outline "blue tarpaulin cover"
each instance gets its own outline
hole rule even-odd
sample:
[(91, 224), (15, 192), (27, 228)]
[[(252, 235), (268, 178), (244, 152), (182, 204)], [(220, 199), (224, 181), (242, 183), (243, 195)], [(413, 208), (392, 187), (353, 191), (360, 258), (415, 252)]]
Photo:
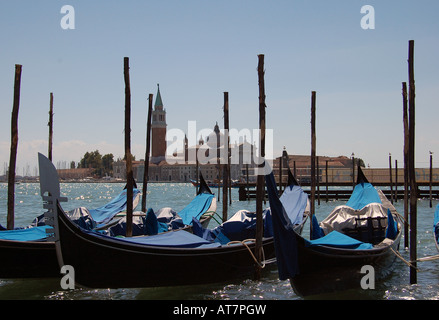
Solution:
[(213, 243), (195, 235), (183, 230), (179, 230), (177, 231), (170, 232), (149, 236), (138, 237), (116, 238), (110, 237), (90, 231), (84, 231), (90, 234), (100, 237), (109, 238), (117, 241), (121, 241), (130, 243), (137, 244), (160, 247), (185, 248), (199, 248), (203, 247), (209, 248), (222, 246), (218, 243)]
[(194, 198), (185, 208), (177, 214), (182, 218), (184, 225), (191, 225), (193, 216), (194, 217), (199, 220), (201, 216), (208, 210), (211, 204), (214, 195), (209, 193), (201, 193)]
[(316, 216), (314, 214), (312, 217), (312, 230), (311, 239), (315, 240), (325, 236), (323, 229), (320, 226)]
[(304, 193), (301, 187), (297, 185), (291, 185), (287, 186), (280, 197), (280, 200), (286, 213), (292, 224), (301, 224), (303, 219), (303, 213), (307, 205), (308, 200), (308, 196)]
[[(133, 217), (133, 236), (149, 235), (149, 236), (172, 230), (176, 230), (192, 224), (192, 218), (199, 219), (210, 207), (214, 194), (202, 193), (194, 198), (184, 209), (177, 214), (175, 211), (170, 208), (163, 208), (156, 212), (155, 214), (152, 208), (148, 208), (146, 215), (141, 217)], [(124, 236), (126, 233), (126, 218), (122, 218), (115, 226), (108, 228), (108, 235), (115, 236)]]
[[(89, 209), (89, 212), (93, 219), (97, 224), (104, 224), (109, 222), (116, 214), (125, 210), (126, 209), (127, 199), (126, 200), (127, 194), (127, 190), (123, 190), (120, 194), (111, 201), (105, 205), (101, 207), (94, 209)], [(140, 190), (133, 188), (133, 202), (140, 193)]]
[[(168, 231), (168, 224), (164, 223), (158, 221), (156, 215), (151, 207), (144, 216), (132, 216), (132, 236), (155, 235), (159, 233)], [(116, 224), (108, 228), (106, 234), (114, 237), (119, 236), (126, 236), (126, 217), (124, 217)]]
[[(278, 192), (272, 171), (270, 174), (265, 176), (266, 185), (267, 189), (272, 216), (273, 232), (278, 271), (280, 280), (285, 280), (294, 277), (299, 271), (297, 259), (297, 246), (296, 237), (294, 229), (294, 225), (291, 221), (279, 198)], [(296, 194), (299, 199), (308, 195), (299, 192)], [(305, 208), (301, 208), (303, 214)]]
[[(218, 242), (222, 244), (226, 244), (231, 241), (242, 241), (248, 239), (254, 239), (256, 235), (256, 213), (245, 210), (241, 210), (236, 213), (230, 219), (213, 229), (207, 229), (203, 228), (197, 219), (193, 218), (193, 233), (207, 240)], [(264, 237), (273, 237), (271, 211), (268, 209), (263, 210)]]
[(373, 245), (369, 243), (365, 243), (348, 236), (337, 231), (332, 231), (327, 235), (315, 240), (305, 240), (307, 246), (328, 246), (340, 248), (351, 249), (361, 250), (372, 249)]
[(359, 210), (371, 203), (382, 203), (378, 193), (376, 189), (374, 188), (372, 184), (368, 183), (360, 183), (356, 185), (352, 194), (346, 205), (356, 210)]
[(47, 237), (46, 230), (48, 228), (52, 228), (49, 226), (39, 226), (37, 227), (26, 228), (22, 229), (6, 230), (0, 232), (0, 239), (4, 240), (23, 241), (36, 241), (45, 239)]
[(396, 239), (396, 237), (398, 233), (398, 228), (396, 220), (395, 222), (393, 216), (391, 213), (391, 212), (389, 208), (387, 213), (388, 215), (388, 225), (386, 229), (386, 238), (392, 239), (392, 240)]
[[(68, 213), (70, 219), (80, 226), (81, 228), (88, 229), (94, 228), (99, 224), (104, 224), (111, 220), (116, 214), (126, 209), (126, 190), (123, 190), (118, 196), (104, 206), (94, 209), (89, 210), (89, 209), (83, 207), (75, 209)], [(45, 225), (44, 213), (36, 218), (34, 220), (31, 225), (25, 228), (17, 228), (13, 230), (7, 230), (0, 226), (0, 239), (20, 241), (34, 241), (46, 239), (47, 235), (45, 229), (49, 227)], [(133, 201), (139, 196), (140, 192), (137, 188), (133, 188)]]

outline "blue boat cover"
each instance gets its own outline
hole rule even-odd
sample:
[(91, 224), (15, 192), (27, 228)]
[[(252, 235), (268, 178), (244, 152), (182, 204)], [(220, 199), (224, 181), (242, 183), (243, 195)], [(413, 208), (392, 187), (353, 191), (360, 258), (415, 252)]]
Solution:
[(291, 185), (286, 187), (280, 198), (280, 200), (292, 224), (301, 224), (303, 219), (303, 213), (305, 210), (308, 202), (308, 198), (307, 194), (303, 191), (301, 187), (297, 185)]
[(190, 225), (192, 222), (192, 218), (194, 217), (199, 220), (202, 215), (208, 210), (211, 204), (214, 195), (209, 193), (201, 193), (194, 198), (185, 208), (177, 214), (182, 218), (184, 225)]
[(320, 226), (316, 216), (314, 214), (312, 217), (312, 230), (311, 239), (313, 240), (318, 239), (325, 236), (323, 229)]
[[(123, 190), (118, 196), (104, 206), (94, 209), (89, 210), (86, 208), (77, 208), (67, 213), (70, 219), (82, 228), (87, 229), (92, 229), (108, 222), (118, 213), (126, 209), (126, 190)], [(45, 225), (44, 213), (34, 219), (34, 221), (28, 226), (24, 228), (23, 227), (12, 230), (7, 230), (0, 225), (0, 239), (20, 241), (34, 241), (46, 239), (47, 237), (45, 230), (48, 226)], [(137, 188), (133, 188), (133, 201), (139, 196), (140, 192)]]
[[(203, 228), (197, 219), (193, 218), (193, 233), (207, 240), (218, 242), (225, 245), (231, 241), (243, 241), (247, 239), (254, 239), (256, 235), (256, 213), (245, 210), (240, 210), (230, 219), (213, 229), (207, 229)], [(263, 212), (263, 218), (264, 230), (263, 237), (273, 237), (271, 210), (266, 208)]]
[[(214, 195), (212, 194), (202, 193), (198, 195), (178, 214), (170, 208), (162, 208), (155, 214), (152, 208), (149, 208), (145, 216), (133, 216), (132, 236), (148, 235), (149, 236), (172, 230), (176, 230), (192, 224), (192, 218), (198, 219), (209, 209)], [(126, 233), (126, 218), (123, 218), (115, 225), (109, 228), (107, 234), (111, 236), (124, 236)]]
[(289, 217), (279, 198), (276, 184), (274, 178), (273, 171), (270, 174), (265, 176), (265, 180), (267, 189), (272, 216), (273, 232), (279, 279), (284, 280), (294, 277), (299, 271), (299, 268), (297, 260), (297, 245), (296, 234), (294, 230), (294, 226)]
[[(105, 205), (101, 207), (94, 209), (89, 209), (89, 212), (93, 219), (97, 224), (105, 224), (109, 222), (116, 214), (125, 210), (126, 210), (127, 200), (127, 191), (125, 188), (120, 194), (111, 201)], [(136, 188), (133, 188), (133, 201), (137, 198), (141, 191)]]
[(195, 218), (193, 218), (192, 225), (192, 233), (208, 241), (212, 242), (216, 241), (216, 238), (212, 230), (205, 228), (201, 225), (200, 221)]
[(162, 223), (168, 227), (168, 230), (176, 230), (185, 227), (185, 225), (183, 221), (176, 211), (175, 211), (171, 208), (167, 207), (159, 209), (156, 213), (158, 223)]
[(385, 237), (393, 240), (397, 238), (396, 237), (398, 233), (398, 228), (396, 220), (395, 222), (393, 216), (391, 213), (390, 209), (389, 208), (387, 213), (388, 221), (388, 225), (386, 229), (386, 233)]
[(195, 235), (183, 230), (176, 231), (170, 232), (149, 236), (118, 238), (110, 237), (90, 231), (84, 231), (87, 233), (92, 234), (98, 237), (109, 238), (113, 240), (126, 242), (134, 244), (145, 245), (150, 246), (172, 248), (207, 248), (218, 247), (222, 246), (218, 243), (213, 243)]
[(365, 243), (348, 236), (337, 231), (333, 231), (329, 233), (329, 234), (315, 240), (305, 240), (306, 246), (310, 247), (315, 246), (327, 246), (339, 248), (361, 250), (372, 249), (373, 245), (369, 243)]
[(372, 184), (368, 183), (358, 183), (355, 187), (351, 196), (346, 205), (356, 210), (359, 210), (371, 203), (382, 203), (378, 193), (376, 189), (374, 188)]
[(23, 241), (34, 241), (43, 240), (47, 238), (46, 229), (52, 227), (48, 226), (37, 226), (39, 227), (34, 227), (19, 229), (8, 230), (4, 230), (0, 232), (0, 239), (4, 240)]
[[(145, 215), (139, 216), (133, 216), (132, 221), (132, 236), (155, 235), (159, 233), (168, 231), (168, 225), (165, 223), (159, 222), (156, 215), (151, 207)], [(118, 223), (113, 226), (109, 227), (105, 233), (106, 234), (113, 237), (126, 235), (126, 217), (123, 217)], [(89, 230), (91, 229), (85, 228)]]

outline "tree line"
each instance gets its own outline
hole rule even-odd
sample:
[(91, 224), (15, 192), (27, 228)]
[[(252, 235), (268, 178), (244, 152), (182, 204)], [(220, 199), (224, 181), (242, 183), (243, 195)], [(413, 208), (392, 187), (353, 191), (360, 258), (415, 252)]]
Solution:
[[(103, 155), (101, 155), (99, 151), (96, 150), (91, 152), (86, 152), (82, 158), (77, 164), (77, 168), (90, 168), (94, 169), (92, 174), (98, 177), (103, 177), (107, 175), (112, 176), (113, 172), (113, 167), (114, 157), (112, 153)], [(72, 162), (71, 168), (74, 168), (74, 162)]]

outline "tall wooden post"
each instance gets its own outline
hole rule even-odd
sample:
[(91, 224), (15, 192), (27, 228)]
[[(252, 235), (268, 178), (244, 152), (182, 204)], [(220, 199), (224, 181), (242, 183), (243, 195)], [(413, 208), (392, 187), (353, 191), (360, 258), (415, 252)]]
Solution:
[(196, 195), (198, 194), (199, 186), (199, 170), (198, 153), (198, 148), (196, 148), (196, 152), (195, 156), (196, 160), (196, 185), (195, 189), (196, 191)]
[(151, 134), (152, 106), (153, 94), (149, 94), (148, 103), (147, 125), (146, 144), (146, 148), (144, 164), (144, 169), (142, 195), (142, 212), (146, 212), (146, 202), (147, 188), (149, 169), (149, 164), (150, 146), (151, 140), (150, 136)]
[(217, 199), (218, 203), (220, 201), (221, 193), (221, 165), (219, 163), (219, 157), (217, 157), (217, 176), (218, 190), (218, 194)]
[(262, 206), (262, 202), (265, 195), (264, 181), (263, 168), (265, 165), (265, 130), (266, 126), (265, 117), (265, 93), (264, 70), (264, 55), (261, 53), (258, 57), (258, 71), (259, 93), (259, 119), (260, 141), (260, 155), (263, 163), (259, 165), (257, 179), (256, 218), (256, 235), (255, 254), (258, 264), (256, 267), (255, 278), (260, 280), (261, 274), (261, 269), (260, 264), (262, 260), (262, 243), (263, 227)]
[(18, 143), (18, 119), (20, 99), (21, 77), (22, 69), (22, 65), (16, 64), (15, 67), (14, 90), (13, 107), (11, 119), (11, 139), (10, 156), (8, 176), (8, 200), (7, 229), (11, 230), (14, 229), (14, 219), (15, 197), (15, 178), (16, 162)]
[(279, 160), (279, 194), (282, 194), (282, 179), (283, 181), (282, 177), (283, 163), (283, 157), (281, 156)]
[(395, 198), (395, 202), (399, 201), (398, 200), (398, 162), (396, 158), (395, 161), (395, 192), (394, 190)]
[[(311, 184), (310, 215), (310, 221), (312, 221), (312, 217), (315, 213), (315, 198), (316, 180), (315, 175), (316, 155), (316, 132), (315, 134), (316, 126), (316, 119), (315, 115), (316, 111), (316, 92), (312, 90), (311, 105)], [(312, 234), (313, 230), (312, 223), (310, 223), (310, 237), (312, 240)]]
[(250, 200), (249, 187), (249, 165), (247, 162), (246, 167), (246, 197), (248, 201)]
[(319, 206), (320, 204), (320, 175), (319, 162), (319, 158), (320, 157), (316, 156), (316, 179), (317, 197), (317, 202)]
[(430, 162), (429, 179), (429, 203), (431, 209), (432, 207), (432, 188), (433, 172), (433, 160), (432, 153), (430, 150)]
[(133, 175), (132, 166), (131, 143), (130, 138), (131, 128), (130, 124), (131, 114), (131, 97), (130, 88), (129, 65), (129, 58), (125, 56), (124, 61), (124, 69), (125, 91), (125, 149), (126, 167), (127, 189), (127, 205), (126, 228), (126, 236), (131, 238), (132, 234), (132, 229), (133, 207)]
[(404, 227), (404, 248), (409, 248), (409, 229), (407, 221), (409, 220), (409, 166), (408, 161), (409, 139), (408, 114), (408, 107), (407, 83), (403, 81), (402, 85), (403, 105), (403, 117), (404, 139), (404, 220), (405, 218)]
[(296, 162), (294, 159), (293, 163), (293, 167), (294, 177), (298, 178), (297, 177), (296, 166)]
[(412, 267), (410, 267), (410, 284), (417, 284), (417, 272), (416, 268), (417, 252), (417, 189), (415, 173), (415, 90), (414, 67), (414, 40), (409, 40), (409, 56), (408, 60), (409, 68), (409, 159), (410, 193), (410, 261), (412, 261)]
[(329, 198), (328, 200), (329, 196), (328, 198), (328, 160), (326, 160), (325, 164), (325, 168), (326, 184), (326, 202), (328, 202)]
[(49, 121), (48, 123), (49, 129), (49, 133), (48, 152), (48, 158), (51, 162), (52, 160), (52, 153), (53, 135), (53, 94), (51, 91), (50, 96), (49, 117)]
[(223, 221), (226, 221), (228, 217), (228, 188), (229, 172), (228, 174), (229, 166), (229, 143), (228, 139), (229, 129), (229, 117), (228, 92), (224, 92), (224, 105), (223, 109), (224, 115), (224, 130), (225, 128), (223, 146), (225, 151), (225, 155), (226, 159), (220, 158), (223, 162), (223, 193)]
[(392, 170), (391, 157), (391, 153), (389, 153), (389, 173), (390, 189), (391, 194), (390, 198), (392, 205), (394, 201), (393, 185), (392, 176)]
[(355, 156), (353, 152), (352, 155), (352, 187), (354, 191), (354, 189), (356, 184), (355, 177), (355, 166), (356, 168), (355, 161)]

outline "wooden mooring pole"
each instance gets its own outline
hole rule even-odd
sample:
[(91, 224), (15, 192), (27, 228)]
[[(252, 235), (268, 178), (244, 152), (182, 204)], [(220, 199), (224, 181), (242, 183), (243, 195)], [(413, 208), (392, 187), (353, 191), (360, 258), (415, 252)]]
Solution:
[(433, 172), (432, 174), (433, 168), (433, 158), (431, 150), (430, 153), (430, 162), (429, 179), (429, 205), (431, 209), (432, 207), (432, 188)]
[(390, 185), (390, 200), (393, 205), (394, 200), (393, 183), (392, 178), (392, 174), (391, 153), (389, 153), (389, 169)]
[(282, 194), (282, 184), (283, 176), (282, 178), (283, 164), (283, 157), (280, 157), (279, 160), (279, 194)]
[(413, 266), (410, 269), (410, 284), (417, 284), (417, 272), (416, 268), (417, 252), (417, 190), (415, 172), (415, 90), (414, 67), (414, 40), (409, 40), (409, 56), (408, 60), (409, 70), (409, 164), (410, 198), (410, 260)]
[(49, 121), (48, 123), (49, 129), (49, 133), (48, 152), (48, 158), (51, 162), (52, 160), (52, 153), (53, 135), (53, 94), (51, 91), (50, 96), (49, 117)]
[(395, 194), (394, 199), (396, 203), (398, 200), (398, 162), (396, 158), (395, 160), (395, 189), (394, 196)]
[(229, 191), (228, 193), (229, 167), (229, 144), (228, 140), (229, 126), (229, 111), (228, 92), (224, 92), (224, 105), (223, 109), (224, 117), (224, 129), (225, 129), (223, 137), (224, 137), (223, 146), (224, 153), (222, 157), (220, 157), (223, 163), (222, 168), (223, 166), (223, 175), (222, 179), (223, 185), (223, 221), (226, 221), (228, 217), (228, 199)]
[(264, 55), (260, 54), (258, 57), (258, 64), (259, 100), (259, 119), (260, 141), (260, 156), (263, 163), (258, 165), (257, 185), (256, 218), (256, 233), (255, 256), (258, 263), (256, 266), (255, 277), (258, 281), (261, 277), (262, 247), (263, 224), (262, 207), (263, 198), (265, 197), (265, 189), (263, 169), (265, 165), (265, 130), (266, 126), (265, 117), (265, 93), (264, 70)]
[(408, 124), (408, 119), (407, 84), (406, 82), (402, 82), (403, 107), (403, 117), (404, 139), (404, 221), (405, 219), (404, 226), (404, 248), (409, 248), (409, 228), (408, 224), (409, 216), (409, 174), (408, 167), (409, 169), (408, 160), (409, 139)]
[(141, 204), (142, 209), (141, 210), (146, 213), (146, 202), (147, 188), (149, 169), (149, 159), (150, 151), (151, 137), (150, 139), (151, 132), (152, 110), (152, 106), (153, 94), (149, 94), (148, 103), (147, 124), (146, 143), (146, 147), (144, 165), (143, 185), (142, 192), (142, 206)]
[(20, 99), (21, 77), (22, 69), (22, 65), (16, 64), (15, 67), (14, 90), (13, 105), (11, 120), (11, 139), (10, 156), (8, 176), (8, 198), (7, 229), (11, 230), (14, 229), (15, 189), (15, 177), (16, 163), (18, 143), (18, 119)]
[(326, 202), (328, 202), (328, 160), (326, 160), (325, 163), (325, 174), (326, 180), (325, 178), (326, 184)]
[(313, 228), (312, 223), (312, 218), (315, 213), (315, 199), (316, 179), (315, 175), (316, 157), (316, 119), (315, 115), (316, 111), (316, 92), (312, 90), (311, 105), (311, 183), (310, 212), (310, 238), (312, 239)]
[(127, 204), (126, 227), (126, 236), (131, 238), (132, 234), (132, 229), (133, 207), (133, 174), (132, 167), (131, 144), (130, 134), (131, 132), (130, 120), (131, 118), (131, 97), (130, 88), (129, 65), (129, 58), (125, 56), (124, 61), (124, 70), (125, 92), (125, 149), (126, 167), (127, 189)]
[(196, 189), (196, 196), (198, 193), (200, 180), (199, 177), (199, 171), (198, 154), (198, 150), (196, 147), (195, 159), (196, 157), (196, 186), (195, 191)]

